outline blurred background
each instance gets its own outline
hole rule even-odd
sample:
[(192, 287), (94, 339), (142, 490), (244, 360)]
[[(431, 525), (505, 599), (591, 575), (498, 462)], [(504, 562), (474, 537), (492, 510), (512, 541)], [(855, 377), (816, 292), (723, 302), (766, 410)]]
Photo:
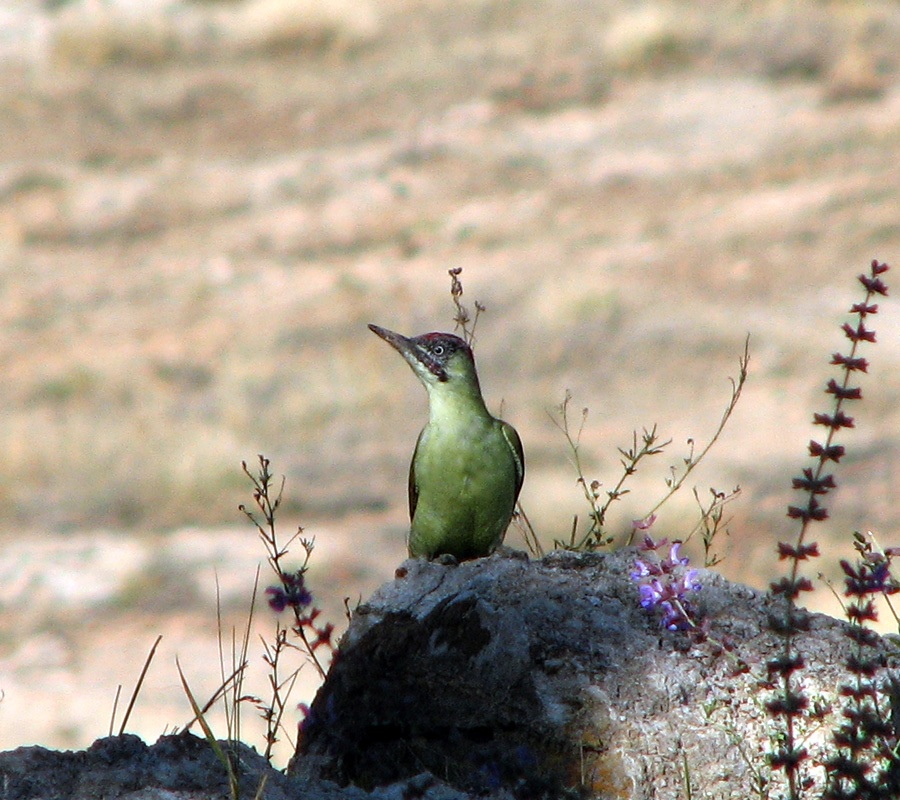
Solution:
[[(236, 507), (252, 498), (239, 464), (264, 452), (287, 481), (280, 525), (285, 539), (300, 525), (317, 540), (309, 581), (317, 602), (342, 630), (344, 598), (353, 606), (389, 578), (405, 555), (407, 465), (426, 411), (426, 395), (399, 357), (365, 329), (369, 321), (409, 334), (454, 327), (447, 269), (461, 267), (465, 304), (483, 303), (475, 348), (488, 405), (519, 428), (529, 467), (521, 501), (547, 547), (589, 511), (555, 418), (567, 391), (576, 430), (587, 407), (580, 452), (587, 477), (611, 488), (621, 473), (617, 449), (654, 423), (671, 447), (647, 462), (607, 521), (616, 535), (654, 506), (695, 442), (708, 442), (729, 399), (745, 338), (750, 334), (751, 376), (733, 418), (709, 457), (662, 512), (654, 534), (682, 538), (699, 518), (692, 492), (742, 490), (728, 508), (730, 535), (715, 543), (725, 575), (763, 589), (779, 573), (774, 544), (796, 532), (784, 517), (792, 478), (805, 464), (813, 411), (826, 411), (830, 355), (848, 344), (839, 330), (872, 258), (900, 265), (900, 5), (896, 1), (416, 0), (1, 0), (0, 22), (0, 746), (82, 747), (108, 731), (117, 683), (128, 697), (156, 635), (164, 636), (127, 728), (151, 741), (191, 718), (173, 663), (177, 654), (200, 700), (218, 687), (217, 591), (229, 674), (232, 629), (241, 637), (262, 547)], [(853, 531), (875, 530), (883, 546), (899, 545), (900, 429), (900, 308), (889, 298), (872, 322), (878, 333), (855, 418), (827, 522), (814, 532), (826, 556), (810, 568), (835, 581)], [(271, 637), (274, 621), (262, 602), (253, 621), (247, 691), (268, 693), (258, 636)], [(262, 748), (262, 723), (245, 708), (243, 739)], [(293, 700), (310, 701), (317, 676), (306, 666)], [(824, 582), (814, 607), (841, 610)]]

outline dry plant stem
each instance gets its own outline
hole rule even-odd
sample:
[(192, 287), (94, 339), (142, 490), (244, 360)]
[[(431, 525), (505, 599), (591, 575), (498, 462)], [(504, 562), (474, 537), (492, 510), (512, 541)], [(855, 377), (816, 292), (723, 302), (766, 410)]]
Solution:
[(623, 473), (614, 488), (606, 492), (607, 498), (602, 505), (598, 503), (600, 483), (586, 479), (580, 456), (580, 440), (587, 419), (588, 408), (582, 409), (582, 418), (577, 433), (573, 436), (569, 422), (568, 407), (573, 395), (567, 390), (563, 402), (558, 408), (559, 420), (550, 413), (551, 422), (563, 433), (570, 450), (570, 459), (576, 471), (577, 479), (591, 508), (590, 517), (591, 522), (587, 531), (581, 538), (577, 538), (578, 521), (575, 517), (568, 542), (555, 541), (556, 546), (576, 551), (592, 550), (609, 544), (613, 541), (612, 537), (603, 538), (603, 527), (607, 511), (613, 502), (629, 492), (623, 487), (628, 478), (635, 474), (639, 462), (645, 457), (661, 453), (671, 440), (657, 445), (656, 425), (649, 431), (644, 428), (639, 448), (637, 432), (633, 432), (633, 446), (629, 449), (619, 448)]
[(545, 554), (538, 538), (535, 530), (520, 501), (516, 504), (516, 514), (514, 520), (522, 535), (527, 547), (532, 555), (538, 558), (542, 558)]
[(701, 514), (700, 520), (684, 539), (687, 544), (698, 531), (702, 531), (701, 538), (704, 549), (704, 566), (708, 568), (720, 563), (721, 559), (716, 553), (711, 555), (713, 543), (719, 532), (720, 528), (725, 527), (725, 535), (729, 534), (726, 526), (729, 520), (724, 520), (724, 507), (739, 496), (741, 492), (739, 485), (729, 493), (720, 492), (710, 488), (712, 499), (709, 506), (704, 506), (700, 498), (698, 490), (694, 488), (693, 493)]
[(898, 632), (900, 632), (900, 617), (893, 603), (888, 596), (884, 598), (897, 627)]
[(328, 673), (315, 653), (315, 650), (312, 642), (310, 642), (304, 629), (298, 626), (294, 630), (301, 639), (308, 655), (318, 672), (323, 681)]
[(176, 665), (183, 688), (195, 715), (194, 719), (198, 721), (204, 733), (205, 738), (220, 762), (226, 769), (228, 775), (230, 792), (233, 800), (239, 800), (240, 794), (239, 779), (232, 762), (231, 756), (222, 749), (206, 720), (204, 714), (209, 704), (201, 710), (191, 690), (179, 662), (176, 656)]
[[(205, 714), (229, 689), (238, 678), (243, 671), (247, 668), (248, 664), (245, 663), (238, 666), (233, 673), (224, 680), (199, 711), (200, 714)], [(184, 726), (184, 731), (188, 731), (192, 727), (194, 723), (199, 721), (199, 716), (195, 714)]]
[[(154, 656), (157, 648), (163, 636), (159, 635), (152, 646), (145, 661), (137, 682), (131, 696), (122, 721), (119, 731), (120, 736), (124, 733), (132, 710), (135, 704), (144, 680)], [(110, 731), (112, 731), (113, 723), (111, 719)], [(115, 716), (115, 708), (112, 715)], [(117, 699), (119, 694), (117, 690)]]
[(474, 347), (475, 337), (475, 331), (480, 314), (485, 311), (485, 307), (476, 300), (474, 318), (472, 318), (467, 307), (462, 304), (460, 299), (463, 294), (463, 286), (459, 277), (463, 269), (458, 267), (448, 270), (451, 280), (451, 296), (455, 309), (454, 321), (456, 328), (462, 330), (464, 339), (470, 347)]
[(682, 771), (684, 786), (684, 795), (687, 800), (693, 800), (693, 795), (691, 779), (690, 768), (686, 753), (682, 750)]
[(287, 638), (288, 630), (279, 625), (276, 632), (275, 644), (271, 645), (260, 637), (264, 650), (263, 660), (269, 667), (269, 680), (271, 692), (271, 702), (266, 706), (260, 705), (261, 714), (266, 723), (266, 749), (264, 755), (267, 760), (271, 760), (272, 750), (278, 739), (278, 730), (282, 731), (293, 749), (295, 745), (294, 740), (282, 724), (283, 715), (287, 707), (287, 701), (293, 691), (294, 685), (299, 674), (299, 668), (295, 670), (283, 681), (279, 679), (279, 659), (282, 652), (288, 647)]
[[(699, 454), (693, 455), (693, 440), (689, 440), (692, 450), (691, 454), (684, 459), (684, 471), (678, 478), (673, 474), (672, 480), (668, 481), (669, 487), (667, 492), (644, 517), (649, 517), (657, 513), (662, 506), (676, 493), (680, 490), (687, 478), (702, 461), (718, 440), (735, 409), (740, 397), (748, 376), (749, 358), (749, 335), (745, 340), (744, 350), (739, 360), (739, 375), (737, 380), (729, 378), (732, 388), (732, 394), (720, 420), (718, 427), (709, 441)], [(633, 529), (626, 544), (631, 544), (634, 536)]]
[[(299, 610), (295, 608), (293, 610), (295, 625), (290, 629), (301, 640), (305, 654), (313, 664), (323, 681), (327, 675), (327, 671), (315, 652), (317, 644), (309, 640), (306, 626)], [(306, 559), (301, 570), (305, 570), (310, 555), (312, 550), (311, 544), (303, 543), (306, 548)]]
[(281, 502), (285, 481), (283, 476), (277, 495), (273, 498), (271, 494), (271, 483), (273, 476), (269, 470), (270, 460), (259, 454), (260, 471), (258, 476), (251, 473), (245, 461), (241, 467), (254, 486), (254, 500), (263, 517), (263, 525), (243, 504), (238, 507), (256, 528), (260, 537), (267, 549), (269, 562), (277, 574), (281, 574), (280, 561), (288, 552), (288, 547), (302, 534), (302, 528), (282, 547), (278, 547), (275, 523), (275, 514)]
[(840, 593), (835, 587), (831, 579), (822, 572), (821, 571), (816, 574), (816, 579), (826, 586), (834, 599), (840, 606), (842, 615), (846, 616), (847, 610), (847, 605)]
[(245, 672), (239, 665), (248, 665), (249, 639), (258, 587), (259, 577), (259, 567), (257, 567), (244, 634), (240, 650), (238, 650), (235, 640), (235, 630), (232, 628), (231, 645), (231, 674), (235, 676), (234, 681), (226, 681), (225, 664), (225, 648), (223, 642), (223, 623), (221, 611), (220, 587), (216, 573), (216, 581), (217, 641), (222, 685), (229, 687), (230, 700), (223, 703), (229, 740), (241, 740), (240, 705), (243, 696), (243, 681)]
[[(586, 499), (591, 507), (591, 516), (594, 521), (599, 513), (599, 508), (597, 504), (597, 497), (588, 487), (580, 457), (580, 438), (584, 428), (588, 412), (587, 408), (582, 409), (582, 419), (577, 433), (573, 438), (570, 427), (568, 416), (568, 407), (573, 395), (567, 389), (563, 401), (559, 408), (560, 423), (549, 411), (548, 415), (555, 426), (563, 433), (570, 451), (570, 460), (575, 469), (577, 476), (577, 481), (581, 486)], [(583, 547), (590, 536), (590, 530), (581, 541), (577, 547), (575, 543), (578, 519), (576, 515), (573, 525), (568, 544), (570, 549), (579, 550)], [(561, 546), (565, 543), (556, 541), (555, 546)]]
[(263, 774), (260, 783), (254, 796), (254, 800), (262, 800), (265, 795), (265, 787), (267, 783), (269, 776), (268, 774)]
[[(551, 414), (551, 419), (564, 435), (570, 450), (570, 457), (586, 499), (590, 506), (590, 524), (586, 533), (577, 538), (577, 516), (568, 542), (554, 542), (558, 546), (578, 551), (595, 549), (612, 543), (613, 537), (604, 538), (603, 531), (606, 515), (612, 503), (628, 493), (625, 483), (637, 470), (639, 464), (644, 457), (661, 454), (672, 439), (659, 443), (656, 425), (649, 430), (644, 428), (639, 445), (637, 432), (633, 432), (633, 443), (630, 449), (619, 448), (623, 472), (615, 486), (605, 492), (607, 497), (603, 504), (599, 503), (599, 481), (587, 481), (580, 456), (580, 441), (589, 409), (583, 409), (581, 423), (574, 437), (569, 423), (568, 406), (572, 397), (568, 390), (559, 409), (559, 421)], [(685, 467), (682, 474), (667, 480), (668, 491), (644, 517), (649, 519), (683, 486), (686, 479), (705, 457), (720, 437), (737, 404), (748, 375), (749, 359), (749, 337), (747, 337), (742, 355), (739, 361), (739, 376), (737, 380), (731, 378), (732, 394), (716, 430), (709, 441), (699, 454), (691, 453), (684, 461)], [(702, 526), (709, 518), (714, 520), (711, 536), (715, 533), (722, 516), (715, 517), (718, 506), (714, 503), (701, 521)], [(636, 528), (632, 528), (624, 544), (629, 545), (633, 543)], [(704, 537), (708, 557), (711, 540)], [(729, 498), (737, 495), (737, 488)]]
[[(623, 458), (620, 462), (624, 469), (623, 474), (614, 488), (607, 493), (608, 499), (601, 508), (599, 518), (601, 522), (605, 520), (606, 512), (613, 501), (618, 499), (628, 490), (623, 490), (625, 480), (636, 472), (638, 464), (644, 457), (660, 454), (673, 440), (669, 439), (657, 445), (658, 436), (656, 424), (650, 430), (644, 429), (642, 435), (642, 447), (638, 449), (636, 432), (633, 433), (633, 444), (631, 450), (618, 449)], [(635, 531), (633, 527), (626, 544), (632, 543)], [(652, 512), (644, 517), (645, 518), (652, 516)]]
[(113, 736), (114, 727), (118, 704), (121, 695), (122, 685), (118, 683), (116, 691), (110, 720), (108, 735)]
[(768, 778), (760, 768), (757, 759), (747, 752), (744, 738), (732, 724), (720, 725), (713, 723), (713, 727), (725, 734), (743, 762), (752, 778), (752, 792), (761, 800), (769, 800), (768, 785)]

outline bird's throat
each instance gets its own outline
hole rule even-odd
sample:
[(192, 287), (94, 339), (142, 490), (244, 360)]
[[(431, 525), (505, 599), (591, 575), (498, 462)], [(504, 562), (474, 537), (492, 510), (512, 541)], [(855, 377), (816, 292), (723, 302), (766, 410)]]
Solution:
[(439, 383), (428, 386), (430, 424), (449, 429), (457, 428), (464, 429), (471, 427), (480, 421), (491, 422), (493, 418), (487, 409), (478, 387), (456, 386), (450, 383)]

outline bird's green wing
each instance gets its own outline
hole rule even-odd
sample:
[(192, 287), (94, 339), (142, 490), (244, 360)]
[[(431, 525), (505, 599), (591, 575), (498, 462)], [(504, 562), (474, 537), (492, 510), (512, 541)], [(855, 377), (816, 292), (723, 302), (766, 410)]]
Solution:
[(516, 468), (516, 479), (515, 500), (517, 500), (524, 480), (525, 466), (525, 460), (523, 447), (519, 436), (514, 428), (506, 422), (501, 421), (501, 430), (505, 439), (513, 454)]
[(411, 461), (409, 470), (408, 485), (408, 499), (410, 522), (414, 517), (418, 499), (419, 492), (415, 472), (416, 457), (425, 429), (419, 434)]

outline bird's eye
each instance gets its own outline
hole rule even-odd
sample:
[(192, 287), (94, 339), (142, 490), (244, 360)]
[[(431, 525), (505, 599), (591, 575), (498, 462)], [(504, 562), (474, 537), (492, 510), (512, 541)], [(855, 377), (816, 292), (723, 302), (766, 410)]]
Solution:
[(432, 349), (432, 353), (437, 356), (442, 356), (445, 352), (445, 346), (442, 344), (435, 344)]

